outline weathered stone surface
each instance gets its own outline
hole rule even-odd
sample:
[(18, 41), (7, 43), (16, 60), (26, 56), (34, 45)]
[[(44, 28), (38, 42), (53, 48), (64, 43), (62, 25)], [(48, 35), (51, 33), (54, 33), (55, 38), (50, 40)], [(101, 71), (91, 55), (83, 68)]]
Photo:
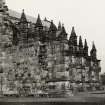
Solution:
[[(24, 94), (40, 93), (45, 92), (46, 88), (49, 88), (49, 84), (51, 83), (53, 87), (66, 90), (69, 87), (70, 90), (73, 86), (72, 82), (76, 85), (73, 87), (79, 87), (78, 83), (84, 84), (84, 86), (86, 82), (91, 83), (93, 83), (91, 86), (96, 82), (98, 83), (99, 81), (100, 64), (100, 60), (97, 59), (96, 54), (96, 49), (94, 44), (91, 52), (91, 56), (88, 56), (88, 54), (87, 43), (85, 39), (85, 49), (83, 49), (83, 46), (81, 36), (80, 39), (80, 43), (81, 44), (77, 45), (77, 37), (73, 26), (71, 34), (71, 36), (68, 42), (67, 35), (67, 34), (63, 25), (61, 28), (61, 30), (57, 30), (57, 29), (54, 23), (50, 22), (48, 23), (51, 24), (50, 28), (49, 30), (49, 26), (45, 26), (48, 28), (46, 29), (44, 25), (45, 24), (40, 23), (42, 22), (38, 16), (37, 26), (35, 23), (31, 23), (27, 20), (24, 11), (22, 14), (21, 19), (17, 19), (19, 18), (14, 16), (15, 20), (10, 15), (6, 14), (9, 11), (2, 7), (0, 13), (0, 73), (3, 75), (0, 75), (1, 81), (1, 88), (4, 93), (13, 94), (11, 91), (15, 93)], [(58, 34), (58, 31), (62, 31)], [(67, 86), (71, 84), (71, 87)], [(57, 36), (61, 35), (60, 37)]]

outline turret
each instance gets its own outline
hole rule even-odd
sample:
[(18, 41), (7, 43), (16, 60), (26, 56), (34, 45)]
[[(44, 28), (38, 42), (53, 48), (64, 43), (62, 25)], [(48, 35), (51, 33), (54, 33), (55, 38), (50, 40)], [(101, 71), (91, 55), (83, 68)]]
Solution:
[(74, 27), (72, 27), (71, 35), (69, 39), (69, 45), (77, 46), (77, 35), (76, 35)]
[[(38, 39), (39, 41), (44, 42), (46, 39), (45, 33), (41, 19), (39, 13), (38, 16), (35, 26), (36, 35), (35, 35)], [(47, 19), (46, 18), (46, 20), (47, 20)]]
[(86, 39), (85, 38), (84, 49), (84, 55), (85, 57), (88, 56), (88, 47)]
[(24, 10), (23, 8), (23, 12), (22, 12), (19, 24), (20, 26), (19, 31), (20, 29), (20, 34), (19, 39), (22, 41), (27, 42), (28, 38), (28, 22), (26, 18), (26, 16), (24, 12)]
[(97, 52), (94, 42), (93, 43), (92, 48), (90, 52), (90, 57), (91, 55), (92, 60), (96, 60), (97, 58), (97, 53), (96, 55)]

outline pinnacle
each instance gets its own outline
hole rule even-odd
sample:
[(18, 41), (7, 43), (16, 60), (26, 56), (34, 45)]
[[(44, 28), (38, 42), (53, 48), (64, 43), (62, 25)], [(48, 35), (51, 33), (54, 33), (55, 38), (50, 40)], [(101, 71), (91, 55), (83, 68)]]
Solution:
[(58, 30), (59, 32), (62, 28), (60, 20), (58, 26)]
[(40, 18), (40, 14), (38, 14), (38, 17), (36, 23), (36, 27), (42, 27), (43, 26)]
[(73, 25), (71, 33), (75, 33), (75, 29)]
[(63, 23), (62, 26), (62, 32), (65, 33), (66, 33), (66, 31)]
[(20, 21), (23, 22), (27, 22), (26, 16), (24, 12), (24, 10), (23, 8)]
[(95, 50), (96, 52), (96, 48), (94, 43), (93, 41), (92, 50)]
[(87, 40), (85, 38), (84, 48), (87, 48), (88, 47), (87, 42)]
[(69, 37), (76, 37), (75, 29), (74, 26), (72, 27), (71, 36)]
[(82, 38), (80, 35), (79, 40), (79, 47), (83, 47)]

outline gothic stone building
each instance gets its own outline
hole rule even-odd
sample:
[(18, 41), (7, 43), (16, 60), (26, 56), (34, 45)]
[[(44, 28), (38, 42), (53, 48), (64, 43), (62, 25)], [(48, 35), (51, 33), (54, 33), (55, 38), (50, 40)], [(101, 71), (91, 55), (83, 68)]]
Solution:
[[(0, 0), (0, 81), (1, 85), (0, 86), (1, 92), (3, 92), (3, 94), (10, 94), (14, 92), (17, 92), (21, 94), (26, 93), (24, 94), (35, 93), (33, 94), (38, 93), (46, 92), (44, 91), (50, 92), (50, 90), (56, 91), (65, 90), (69, 90), (76, 87), (85, 89), (94, 87), (95, 90), (99, 85), (99, 74), (101, 70), (100, 65), (100, 60), (97, 59), (97, 52), (94, 42), (89, 55), (88, 52), (88, 45), (86, 40), (85, 40), (83, 45), (82, 37), (80, 36), (78, 42), (76, 33), (74, 27), (72, 27), (71, 36), (70, 34), (69, 40), (67, 37), (68, 35), (66, 31), (64, 25), (59, 24), (57, 28), (53, 21), (49, 21), (45, 18), (46, 19), (42, 21), (40, 18), (40, 15), (38, 15), (38, 18), (34, 20), (32, 18), (25, 15), (24, 10), (23, 11), (20, 17), (17, 13), (10, 10), (8, 8), (5, 4), (5, 0)], [(13, 14), (15, 13), (16, 15)]]

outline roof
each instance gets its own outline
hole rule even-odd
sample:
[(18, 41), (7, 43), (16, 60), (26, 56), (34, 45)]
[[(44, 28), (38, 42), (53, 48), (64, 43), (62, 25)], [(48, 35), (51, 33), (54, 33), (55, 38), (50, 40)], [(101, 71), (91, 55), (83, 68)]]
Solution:
[[(9, 16), (15, 18), (20, 19), (21, 17), (21, 13), (19, 13), (13, 10), (9, 9), (8, 14), (9, 12)], [(31, 16), (26, 15), (26, 17), (28, 21), (29, 22), (36, 23), (37, 18), (35, 18)], [(50, 22), (48, 21), (44, 21), (43, 19), (42, 23), (44, 27), (45, 26), (49, 28), (50, 26)]]

